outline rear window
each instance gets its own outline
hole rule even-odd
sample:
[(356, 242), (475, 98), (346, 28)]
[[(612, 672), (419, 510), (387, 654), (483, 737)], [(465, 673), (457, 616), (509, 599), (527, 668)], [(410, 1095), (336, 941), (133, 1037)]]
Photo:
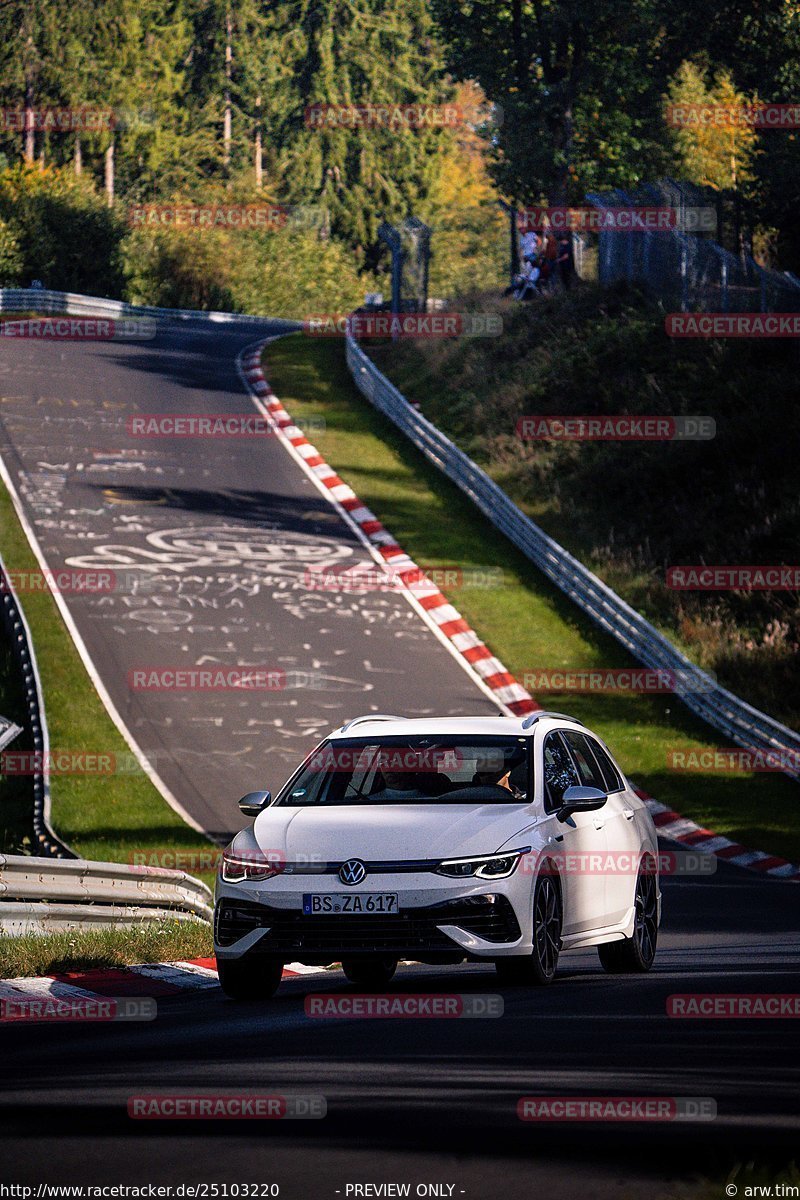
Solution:
[(530, 791), (529, 739), (493, 737), (422, 737), (416, 738), (338, 739), (324, 743), (304, 764), (274, 802), (279, 806), (358, 805), (527, 803)]

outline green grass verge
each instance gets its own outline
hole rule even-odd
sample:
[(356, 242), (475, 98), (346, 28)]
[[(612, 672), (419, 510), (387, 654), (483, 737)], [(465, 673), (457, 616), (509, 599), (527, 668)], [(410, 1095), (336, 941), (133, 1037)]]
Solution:
[[(313, 438), (320, 451), (421, 566), (501, 567), (503, 586), (442, 589), (507, 667), (519, 677), (536, 669), (627, 667), (634, 662), (556, 589), (480, 515), (474, 506), (412, 447), (409, 441), (360, 396), (347, 371), (342, 344), (293, 335), (269, 346), (264, 369), (271, 384), (294, 418), (323, 417), (327, 428)], [(800, 860), (799, 791), (797, 785), (778, 775), (679, 775), (667, 766), (670, 748), (705, 748), (724, 744), (722, 738), (692, 716), (676, 698), (662, 696), (540, 693), (536, 699), (557, 710), (566, 709), (593, 727), (608, 741), (628, 774), (648, 792), (685, 815), (752, 848), (756, 848)]]
[[(716, 564), (795, 564), (800, 516), (795, 466), (800, 449), (800, 421), (796, 404), (798, 348), (790, 339), (672, 339), (665, 334), (663, 306), (640, 289), (621, 283), (609, 288), (589, 284), (524, 305), (490, 296), (474, 297), (472, 304), (502, 320), (502, 337), (405, 339), (368, 345), (369, 353), (405, 396), (418, 402), (429, 419), (488, 472), (519, 507), (668, 636), (681, 649), (737, 695), (791, 727), (800, 729), (800, 601), (796, 591), (681, 591), (667, 587), (667, 565)], [(701, 441), (550, 441), (518, 436), (517, 422), (529, 415), (618, 415), (709, 416), (717, 424), (714, 438)]]
[[(180, 819), (143, 774), (67, 775), (51, 777), (52, 823), (57, 832), (82, 858), (127, 862), (135, 852), (151, 852), (165, 848), (183, 851), (208, 849), (209, 843)], [(129, 756), (129, 749), (104, 708), (50, 594), (41, 591), (20, 598), (32, 635), (42, 680), (51, 747), (66, 750)], [(8, 492), (0, 483), (0, 552), (9, 572), (36, 572), (39, 567), (18, 521)], [(0, 778), (2, 849), (18, 851), (29, 824), (18, 781)], [(24, 748), (21, 739), (14, 748)]]
[(133, 964), (193, 959), (213, 956), (213, 939), (210, 925), (197, 921), (170, 921), (158, 924), (146, 924), (126, 929), (107, 929), (63, 932), (17, 937), (0, 937), (0, 978), (29, 977), (84, 970), (108, 968)]

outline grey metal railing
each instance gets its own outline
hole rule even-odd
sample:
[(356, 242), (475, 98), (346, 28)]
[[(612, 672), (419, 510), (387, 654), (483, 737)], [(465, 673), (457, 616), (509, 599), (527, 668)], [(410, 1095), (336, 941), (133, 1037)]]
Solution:
[(284, 325), (288, 328), (298, 328), (299, 322), (264, 316), (213, 311), (168, 309), (151, 306), (140, 306), (123, 301), (36, 288), (0, 288), (0, 312), (35, 312), (43, 315), (104, 316), (112, 319), (135, 318), (158, 318), (174, 320), (197, 320), (218, 323), (236, 323)]
[(13, 936), (31, 932), (51, 932), (64, 929), (135, 925), (166, 920), (212, 920), (212, 893), (201, 881), (181, 871), (75, 859), (65, 860), (37, 857), (0, 855), (0, 934)]

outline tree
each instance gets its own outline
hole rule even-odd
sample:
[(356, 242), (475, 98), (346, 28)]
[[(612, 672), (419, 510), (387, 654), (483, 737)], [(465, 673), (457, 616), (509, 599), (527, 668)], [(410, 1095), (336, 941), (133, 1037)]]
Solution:
[(415, 211), (431, 185), (437, 154), (450, 135), (447, 130), (433, 127), (382, 127), (355, 121), (351, 124), (314, 123), (309, 111), (316, 105), (358, 106), (441, 105), (453, 97), (425, 0), (406, 0), (401, 4), (378, 0), (293, 0), (270, 7), (265, 24), (263, 48), (273, 87), (263, 95), (267, 153), (277, 180), (290, 203), (321, 205), (330, 211), (332, 233), (346, 241), (362, 263), (375, 266), (377, 228), (383, 218), (396, 222)]
[(666, 154), (658, 100), (659, 57), (666, 34), (658, 17), (656, 0), (636, 0), (623, 4), (618, 0), (592, 5), (582, 0), (431, 0), (448, 53), (448, 62), (459, 79), (476, 78), (489, 98), (504, 108), (504, 123), (496, 138), (495, 178), (506, 194), (519, 201), (547, 200), (556, 204), (580, 200), (588, 186), (629, 185), (658, 172)]
[[(667, 97), (671, 107), (685, 109), (684, 123), (674, 126), (673, 136), (678, 168), (681, 177), (718, 190), (737, 189), (754, 180), (752, 165), (759, 135), (753, 125), (736, 117), (746, 109), (754, 109), (758, 102), (757, 97), (747, 97), (736, 89), (728, 71), (719, 72), (709, 86), (706, 72), (696, 61), (685, 61), (680, 67), (670, 83)], [(701, 120), (699, 114), (705, 109), (731, 113), (729, 121)]]
[[(25, 128), (23, 133), (12, 130), (3, 131), (2, 144), (13, 160), (20, 153), (28, 163), (33, 162), (37, 144), (37, 133), (34, 123), (34, 112), (57, 99), (58, 49), (60, 35), (70, 29), (71, 13), (64, 0), (45, 0), (32, 4), (25, 0), (7, 0), (0, 8), (0, 97), (4, 108), (25, 110)], [(40, 133), (39, 146), (44, 141)]]

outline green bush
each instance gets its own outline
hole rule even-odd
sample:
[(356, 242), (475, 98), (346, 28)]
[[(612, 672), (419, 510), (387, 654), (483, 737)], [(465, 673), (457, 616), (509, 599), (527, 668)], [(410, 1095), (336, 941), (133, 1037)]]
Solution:
[(118, 261), (118, 249), (124, 230), (119, 220), (108, 208), (89, 181), (77, 177), (66, 169), (17, 166), (0, 172), (0, 277), (4, 282), (26, 286), (33, 278), (40, 279), (47, 288), (117, 297), (121, 295), (122, 279)]
[(264, 315), (301, 318), (311, 314), (350, 311), (362, 301), (364, 292), (373, 286), (370, 280), (360, 277), (345, 246), (308, 231), (280, 230), (272, 232), (211, 229), (135, 229), (125, 240), (122, 256), (131, 302), (178, 308), (230, 310)]

